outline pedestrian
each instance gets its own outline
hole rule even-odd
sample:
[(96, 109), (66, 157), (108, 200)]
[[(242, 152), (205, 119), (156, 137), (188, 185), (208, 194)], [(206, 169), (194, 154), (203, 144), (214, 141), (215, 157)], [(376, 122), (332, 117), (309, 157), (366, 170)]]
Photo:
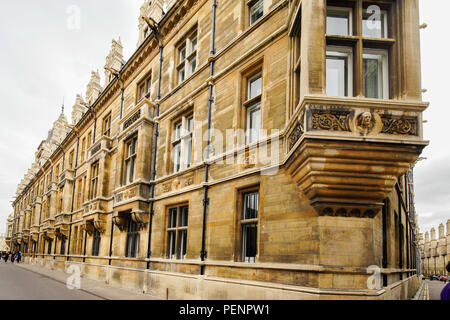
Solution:
[(11, 253), (11, 262), (14, 263), (15, 259), (15, 253)]
[(4, 256), (3, 257), (4, 260), (6, 264), (9, 258), (9, 256), (8, 252), (5, 252)]
[[(441, 293), (441, 300), (450, 300), (450, 283), (444, 287), (444, 288)], [(446, 267), (448, 273), (450, 273), (450, 263), (449, 261)]]
[(20, 263), (22, 259), (23, 254), (22, 253), (19, 249), (19, 252), (17, 254), (17, 262)]

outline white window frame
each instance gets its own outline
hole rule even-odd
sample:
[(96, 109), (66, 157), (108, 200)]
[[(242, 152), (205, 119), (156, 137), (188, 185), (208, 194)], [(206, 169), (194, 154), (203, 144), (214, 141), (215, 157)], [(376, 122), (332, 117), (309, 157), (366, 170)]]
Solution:
[[(192, 166), (193, 146), (194, 114), (189, 114), (188, 116), (184, 116), (178, 121), (175, 124), (174, 132), (173, 133), (172, 146), (173, 174), (189, 168)], [(189, 141), (192, 141), (190, 153), (188, 152), (189, 145)], [(192, 122), (192, 128), (188, 127), (190, 119)], [(179, 148), (178, 154), (174, 154), (175, 151)]]
[[(348, 34), (344, 36), (351, 36), (353, 35), (353, 9), (348, 7), (342, 7), (328, 6), (327, 9), (326, 18), (328, 18), (328, 17), (329, 12), (344, 12), (348, 13), (348, 31), (347, 29)], [(344, 35), (340, 35), (332, 34), (327, 33), (327, 28), (328, 24), (326, 24), (326, 34), (329, 35), (343, 36)]]
[[(379, 49), (363, 49), (363, 61), (367, 57), (372, 58), (381, 56), (381, 61), (382, 65), (381, 69), (382, 75), (378, 78), (382, 81), (382, 85), (379, 85), (379, 90), (382, 90), (381, 95), (379, 91), (379, 99), (389, 99), (389, 59), (388, 55), (389, 55), (387, 50)], [(364, 78), (363, 81), (364, 84)]]
[[(178, 79), (178, 84), (182, 83), (197, 71), (198, 63), (198, 38), (197, 29), (193, 30), (186, 37), (178, 46), (178, 62), (177, 69)], [(193, 69), (191, 68), (194, 61), (195, 61), (195, 68)], [(184, 77), (181, 76), (184, 71)], [(195, 46), (192, 45), (195, 41)], [(184, 51), (184, 54), (181, 53)]]
[(327, 46), (326, 51), (326, 60), (330, 57), (347, 57), (348, 62), (347, 63), (348, 67), (347, 74), (347, 93), (344, 97), (352, 97), (353, 95), (353, 51), (351, 47), (329, 46)]

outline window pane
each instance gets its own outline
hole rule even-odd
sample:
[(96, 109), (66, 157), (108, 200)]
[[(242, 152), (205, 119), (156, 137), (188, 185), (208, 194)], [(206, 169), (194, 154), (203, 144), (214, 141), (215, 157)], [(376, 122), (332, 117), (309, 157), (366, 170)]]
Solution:
[(259, 138), (259, 133), (261, 126), (261, 114), (260, 105), (259, 103), (256, 105), (248, 108), (247, 119), (248, 141), (248, 143), (256, 142)]
[(248, 99), (252, 99), (252, 98), (257, 96), (261, 94), (262, 90), (262, 79), (261, 75), (259, 75), (255, 77), (250, 79), (249, 84), (249, 95)]
[(185, 230), (183, 230), (179, 232), (178, 237), (178, 258), (180, 259), (184, 259), (186, 254), (187, 242), (187, 231)]
[(174, 258), (175, 252), (175, 235), (176, 235), (174, 231), (172, 231), (168, 233), (168, 255), (169, 259), (170, 259)]
[(327, 56), (326, 65), (326, 75), (327, 95), (332, 96), (348, 96), (348, 57), (344, 55), (345, 56)]
[(249, 262), (255, 259), (257, 251), (257, 226), (256, 224), (253, 224), (249, 225), (244, 225), (243, 230), (243, 242), (244, 240), (243, 246), (244, 250), (243, 254), (244, 260)]
[(174, 146), (173, 153), (173, 154), (174, 172), (178, 172), (180, 170), (181, 160), (181, 145), (179, 142), (178, 144)]
[(175, 228), (177, 225), (177, 208), (175, 208), (170, 210), (169, 227), (170, 228)]
[(187, 168), (190, 168), (192, 161), (192, 138), (190, 137), (189, 136), (185, 142), (186, 143), (185, 146), (185, 164)]
[(179, 55), (179, 63), (185, 62), (184, 61), (186, 57), (186, 47), (182, 47), (179, 52), (180, 52)]
[(382, 65), (383, 57), (380, 55), (369, 55), (365, 54), (363, 57), (363, 80), (364, 96), (368, 98), (383, 98), (383, 70)]
[(187, 206), (185, 207), (180, 208), (181, 212), (180, 213), (180, 223), (179, 227), (184, 227), (188, 226), (188, 208)]
[(190, 71), (191, 74), (195, 72), (196, 68), (196, 57), (193, 58), (189, 61)]
[(191, 39), (191, 53), (197, 50), (197, 38), (195, 35), (195, 37)]
[(257, 0), (250, 8), (250, 25), (251, 25), (259, 19), (259, 18), (263, 16), (263, 0)]
[(385, 12), (378, 13), (376, 12), (367, 12), (364, 9), (362, 26), (363, 32), (363, 37), (380, 38), (386, 38), (387, 36), (386, 23), (387, 25), (387, 17)]
[(327, 15), (327, 29), (326, 33), (330, 35), (339, 35), (346, 36), (350, 35), (350, 11), (345, 9), (341, 10), (328, 10)]
[(259, 197), (259, 193), (255, 192), (255, 193), (244, 194), (244, 220), (253, 219), (259, 218), (258, 217)]
[(184, 67), (180, 69), (179, 72), (179, 83), (183, 82), (185, 79), (185, 71)]

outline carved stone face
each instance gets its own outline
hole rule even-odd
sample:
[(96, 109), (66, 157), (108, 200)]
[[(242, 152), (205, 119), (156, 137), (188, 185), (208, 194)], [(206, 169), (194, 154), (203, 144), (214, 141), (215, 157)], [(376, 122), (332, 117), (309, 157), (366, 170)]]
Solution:
[(361, 117), (360, 123), (361, 127), (367, 128), (371, 125), (372, 117), (371, 113), (370, 112), (366, 112), (362, 114)]

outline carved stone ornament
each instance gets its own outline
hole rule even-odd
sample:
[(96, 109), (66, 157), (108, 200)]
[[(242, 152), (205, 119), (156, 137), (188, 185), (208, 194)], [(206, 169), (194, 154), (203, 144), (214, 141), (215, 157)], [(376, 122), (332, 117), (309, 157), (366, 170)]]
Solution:
[(295, 129), (294, 129), (289, 138), (289, 150), (291, 150), (304, 133), (304, 130), (302, 125), (299, 121), (296, 125)]
[(381, 118), (382, 118), (383, 126), (382, 133), (386, 134), (399, 135), (409, 135), (418, 136), (418, 122), (417, 118), (413, 117), (407, 117), (387, 115), (382, 115)]
[(371, 112), (364, 112), (357, 117), (356, 124), (358, 130), (362, 135), (366, 135), (370, 133), (375, 126), (375, 119)]
[(337, 131), (341, 131), (350, 132), (350, 120), (351, 112), (346, 110), (330, 109), (311, 109), (312, 125), (312, 129), (317, 130)]
[(118, 215), (113, 217), (113, 223), (118, 227), (120, 231), (124, 231), (127, 225), (125, 217), (122, 215)]
[(105, 227), (106, 223), (103, 220), (99, 219), (95, 219), (93, 223), (94, 228), (100, 232), (100, 233), (104, 233), (106, 229)]
[(84, 221), (82, 225), (82, 230), (86, 231), (90, 236), (93, 235), (94, 231), (94, 226), (92, 221)]
[(144, 211), (136, 211), (131, 213), (132, 220), (138, 224), (139, 228), (141, 228), (141, 229), (145, 227), (147, 223), (146, 214)]

